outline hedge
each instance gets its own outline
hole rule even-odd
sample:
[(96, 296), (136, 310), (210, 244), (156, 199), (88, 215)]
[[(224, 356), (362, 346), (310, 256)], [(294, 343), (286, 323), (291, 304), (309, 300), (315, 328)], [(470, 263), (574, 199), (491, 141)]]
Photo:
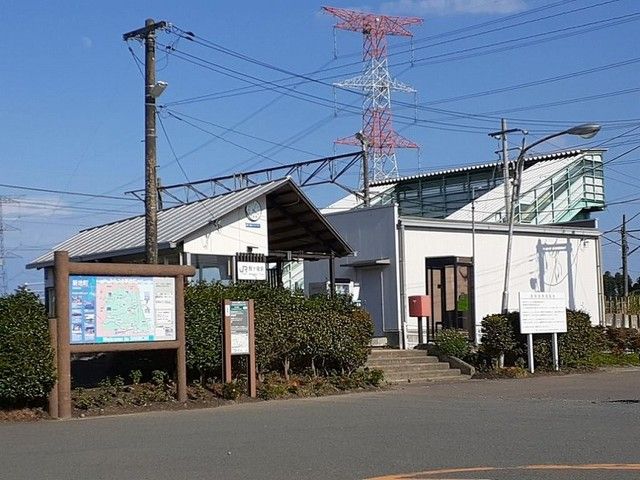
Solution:
[(311, 369), (315, 374), (319, 368), (326, 372), (336, 371), (350, 372), (365, 364), (373, 331), (373, 325), (367, 312), (353, 305), (348, 298), (338, 296), (334, 298), (319, 296), (307, 299), (300, 293), (281, 288), (274, 288), (262, 283), (249, 283), (224, 286), (214, 283), (201, 282), (187, 286), (185, 290), (185, 309), (187, 352), (187, 364), (193, 376), (203, 377), (220, 377), (221, 347), (221, 302), (225, 299), (238, 300), (255, 299), (255, 334), (257, 367), (260, 374), (281, 369), (287, 378), (291, 369), (298, 371)]
[(55, 371), (53, 361), (53, 353), (50, 342), (47, 316), (44, 307), (35, 294), (24, 289), (19, 289), (14, 293), (0, 298), (0, 405), (15, 407), (27, 405), (44, 400), (55, 382)]
[[(604, 328), (591, 326), (590, 317), (586, 312), (567, 309), (567, 333), (558, 334), (560, 361), (563, 366), (574, 367), (588, 365), (594, 355), (607, 349), (607, 343)], [(482, 351), (493, 357), (504, 354), (508, 365), (527, 365), (527, 336), (519, 333), (519, 312), (511, 312), (506, 315), (501, 314), (489, 315), (483, 319), (482, 328), (483, 337), (481, 347)], [(551, 347), (551, 335), (534, 335), (534, 359), (537, 368), (542, 370), (552, 368)]]

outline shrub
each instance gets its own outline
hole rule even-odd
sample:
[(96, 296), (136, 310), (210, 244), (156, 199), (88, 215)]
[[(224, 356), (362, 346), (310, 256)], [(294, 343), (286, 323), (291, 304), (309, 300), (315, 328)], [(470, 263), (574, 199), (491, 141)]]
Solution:
[(186, 359), (187, 367), (198, 375), (201, 383), (206, 376), (220, 377), (222, 348), (221, 343), (221, 301), (223, 293), (223, 286), (218, 284), (201, 283), (189, 284), (185, 290), (185, 325), (186, 347)]
[(484, 318), (482, 322), (482, 340), (481, 349), (488, 355), (493, 358), (499, 357), (514, 349), (517, 346), (514, 331), (508, 318), (503, 315), (498, 314), (494, 315), (489, 315)]
[(436, 335), (435, 342), (438, 352), (444, 355), (456, 357), (461, 359), (466, 357), (470, 351), (470, 347), (467, 332), (463, 330), (447, 329), (443, 329)]
[(271, 371), (281, 370), (287, 379), (291, 369), (299, 371), (311, 368), (315, 374), (319, 366), (327, 373), (331, 371), (351, 372), (365, 364), (369, 351), (369, 346), (373, 333), (373, 325), (368, 312), (354, 306), (348, 298), (317, 296), (309, 300), (299, 293), (282, 288), (275, 288), (263, 283), (244, 283), (226, 286), (204, 282), (187, 286), (185, 293), (185, 311), (187, 346), (187, 363), (191, 371), (197, 373), (201, 380), (206, 377), (219, 377), (221, 358), (221, 315), (220, 306), (223, 299), (240, 300), (253, 298), (255, 309), (255, 339), (257, 368), (261, 376)]
[(237, 381), (230, 381), (232, 382), (227, 382), (223, 384), (222, 389), (222, 398), (229, 400), (237, 400), (242, 394), (242, 388)]
[(13, 294), (0, 298), (0, 405), (19, 406), (45, 398), (55, 382), (55, 368), (53, 364), (53, 354), (50, 342), (47, 316), (44, 307), (35, 294), (24, 289), (19, 289)]
[(588, 364), (590, 359), (595, 353), (600, 352), (605, 349), (605, 342), (601, 329), (591, 326), (590, 317), (586, 312), (579, 311), (567, 310), (567, 334), (559, 334), (559, 341), (560, 359), (563, 365), (572, 366), (580, 366)]
[(606, 329), (606, 338), (612, 351), (617, 354), (622, 354), (628, 351), (640, 352), (640, 333), (638, 330), (630, 328), (611, 328)]

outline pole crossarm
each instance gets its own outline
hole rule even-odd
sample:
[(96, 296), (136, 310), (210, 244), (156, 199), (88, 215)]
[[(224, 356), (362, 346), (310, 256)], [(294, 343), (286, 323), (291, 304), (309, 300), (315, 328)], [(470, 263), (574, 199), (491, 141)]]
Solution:
[[(358, 194), (357, 190), (339, 184), (338, 180), (355, 165), (359, 164), (363, 151), (317, 159), (244, 172), (235, 173), (223, 176), (210, 178), (189, 182), (162, 186), (158, 188), (159, 194), (168, 196), (177, 204), (183, 204), (195, 200), (188, 195), (195, 193), (200, 199), (214, 196), (220, 193), (227, 193), (239, 190), (267, 182), (290, 177), (301, 187), (307, 187), (326, 184), (334, 184), (346, 189), (351, 193)], [(139, 199), (144, 200), (144, 189), (125, 192)]]

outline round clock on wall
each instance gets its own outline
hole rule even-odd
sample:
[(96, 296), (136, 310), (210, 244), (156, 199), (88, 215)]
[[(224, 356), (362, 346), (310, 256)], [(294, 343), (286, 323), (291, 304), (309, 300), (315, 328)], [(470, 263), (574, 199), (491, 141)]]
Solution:
[(256, 221), (260, 218), (262, 211), (262, 207), (259, 201), (255, 200), (248, 203), (245, 207), (245, 212), (248, 219), (252, 221)]

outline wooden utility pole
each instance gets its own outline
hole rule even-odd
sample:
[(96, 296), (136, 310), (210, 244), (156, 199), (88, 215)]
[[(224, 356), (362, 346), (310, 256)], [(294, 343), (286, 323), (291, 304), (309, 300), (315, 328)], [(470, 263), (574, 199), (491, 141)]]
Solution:
[(628, 276), (628, 260), (629, 252), (627, 236), (626, 219), (626, 215), (623, 215), (622, 223), (621, 228), (621, 243), (622, 265), (623, 287), (623, 294), (625, 301), (625, 303), (629, 293)]
[(123, 34), (123, 40), (137, 39), (144, 41), (145, 47), (145, 185), (145, 253), (146, 263), (158, 264), (157, 218), (158, 204), (156, 146), (156, 99), (162, 92), (163, 86), (156, 83), (155, 38), (155, 30), (167, 28), (167, 23), (163, 21), (156, 22), (152, 19), (147, 19), (143, 28)]

